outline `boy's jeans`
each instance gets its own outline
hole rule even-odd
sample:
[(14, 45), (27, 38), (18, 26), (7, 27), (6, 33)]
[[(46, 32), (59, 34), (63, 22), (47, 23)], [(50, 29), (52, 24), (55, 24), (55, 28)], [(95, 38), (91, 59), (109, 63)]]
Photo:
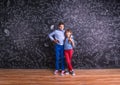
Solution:
[[(55, 58), (56, 62), (55, 60), (55, 66), (56, 70), (60, 70), (58, 69), (64, 70), (65, 69), (65, 65), (63, 64), (65, 64), (64, 51), (64, 46), (62, 45), (55, 44), (55, 54), (56, 58), (55, 56), (56, 60)], [(61, 67), (61, 68), (60, 69), (60, 67)]]

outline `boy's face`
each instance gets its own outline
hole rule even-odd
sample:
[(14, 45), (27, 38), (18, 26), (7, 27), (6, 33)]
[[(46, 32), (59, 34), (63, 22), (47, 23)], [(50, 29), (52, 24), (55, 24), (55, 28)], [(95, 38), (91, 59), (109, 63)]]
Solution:
[(62, 30), (64, 29), (64, 25), (59, 25), (59, 29)]

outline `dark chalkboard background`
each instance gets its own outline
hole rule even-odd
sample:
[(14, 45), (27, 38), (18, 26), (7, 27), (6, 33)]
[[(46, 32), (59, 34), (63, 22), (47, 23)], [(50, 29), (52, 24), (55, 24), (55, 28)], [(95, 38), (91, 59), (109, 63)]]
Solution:
[(73, 32), (74, 37), (76, 41), (76, 47), (74, 53), (72, 62), (75, 69), (76, 68), (120, 68), (120, 1), (118, 0), (0, 0), (0, 68), (54, 68), (54, 60), (55, 62), (53, 43), (49, 40), (48, 35), (51, 32), (56, 29), (57, 29), (57, 25), (59, 21), (63, 21), (65, 24), (65, 28), (70, 28)]

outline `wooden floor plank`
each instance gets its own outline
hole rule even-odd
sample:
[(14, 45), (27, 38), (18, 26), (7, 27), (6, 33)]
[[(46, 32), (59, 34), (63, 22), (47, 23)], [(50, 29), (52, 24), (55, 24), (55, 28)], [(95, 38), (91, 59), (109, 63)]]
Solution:
[(67, 75), (62, 76), (58, 75), (53, 75), (53, 70), (47, 69), (0, 69), (0, 85), (120, 85), (120, 69), (94, 69), (90, 70), (86, 69), (87, 70), (83, 69), (85, 70), (78, 69), (75, 69), (76, 75), (77, 76)]

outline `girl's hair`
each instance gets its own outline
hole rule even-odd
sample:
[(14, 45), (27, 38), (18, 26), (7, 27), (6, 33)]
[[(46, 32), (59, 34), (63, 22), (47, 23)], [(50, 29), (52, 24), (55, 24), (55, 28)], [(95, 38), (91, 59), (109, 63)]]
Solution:
[(73, 32), (69, 29), (67, 29), (66, 28), (65, 33), (69, 32), (71, 33)]
[[(71, 33), (70, 38), (72, 34), (72, 31), (70, 29), (66, 29), (65, 32), (65, 37), (64, 42), (65, 42), (67, 37), (66, 33), (69, 32)], [(69, 40), (69, 42), (70, 42), (70, 41)]]
[(65, 35), (66, 37), (66, 33), (69, 32), (70, 32), (72, 36), (72, 31), (70, 29), (66, 29), (65, 31)]

